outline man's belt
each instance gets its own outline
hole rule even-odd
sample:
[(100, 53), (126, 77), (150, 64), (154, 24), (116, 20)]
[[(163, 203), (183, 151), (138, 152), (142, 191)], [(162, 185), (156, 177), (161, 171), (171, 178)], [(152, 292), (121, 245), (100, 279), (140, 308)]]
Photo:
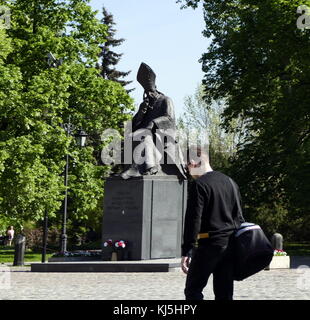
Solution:
[(197, 237), (197, 240), (202, 239), (209, 238), (209, 233), (199, 233)]

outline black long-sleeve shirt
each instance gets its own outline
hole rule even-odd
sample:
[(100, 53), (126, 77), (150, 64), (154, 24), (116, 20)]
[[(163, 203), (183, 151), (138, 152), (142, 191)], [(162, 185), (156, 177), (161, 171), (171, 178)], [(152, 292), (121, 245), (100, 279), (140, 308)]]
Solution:
[[(227, 245), (229, 237), (240, 224), (245, 221), (242, 216), (242, 212), (239, 212), (237, 201), (240, 201), (240, 194), (238, 186), (235, 184), (238, 191), (237, 198), (229, 177), (217, 171), (210, 171), (196, 179), (191, 186), (189, 192), (186, 211), (183, 241), (182, 248), (182, 256), (186, 256), (193, 247), (197, 239), (198, 233), (209, 233), (209, 237), (207, 241), (220, 245)], [(202, 239), (198, 242), (206, 241)]]

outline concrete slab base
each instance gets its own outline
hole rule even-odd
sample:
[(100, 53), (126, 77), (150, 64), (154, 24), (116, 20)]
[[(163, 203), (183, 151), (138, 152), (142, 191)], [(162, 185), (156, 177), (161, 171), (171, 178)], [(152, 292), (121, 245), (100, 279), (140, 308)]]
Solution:
[(127, 261), (107, 261), (79, 262), (57, 262), (39, 263), (35, 263), (31, 264), (31, 272), (71, 272), (69, 273), (78, 272), (173, 272), (181, 270), (180, 265), (180, 259), (160, 259), (156, 260), (152, 259), (153, 260)]

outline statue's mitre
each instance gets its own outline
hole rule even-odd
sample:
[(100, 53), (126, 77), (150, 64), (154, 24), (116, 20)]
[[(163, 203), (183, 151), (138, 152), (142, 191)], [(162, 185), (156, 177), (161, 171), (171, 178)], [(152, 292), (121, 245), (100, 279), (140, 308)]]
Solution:
[(137, 80), (141, 85), (144, 89), (146, 91), (155, 91), (156, 89), (155, 81), (156, 79), (156, 75), (152, 69), (147, 64), (143, 63), (141, 63), (137, 75)]

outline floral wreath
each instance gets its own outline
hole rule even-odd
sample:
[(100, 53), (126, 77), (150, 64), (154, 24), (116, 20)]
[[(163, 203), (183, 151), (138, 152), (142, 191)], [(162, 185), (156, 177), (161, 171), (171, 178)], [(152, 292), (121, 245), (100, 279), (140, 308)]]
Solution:
[(274, 249), (274, 256), (286, 256), (287, 254), (288, 253), (283, 250), (278, 249)]
[(110, 247), (118, 249), (120, 248), (121, 249), (125, 249), (127, 247), (128, 243), (127, 241), (121, 240), (113, 241), (112, 239), (108, 239), (108, 240), (104, 242), (104, 247)]

